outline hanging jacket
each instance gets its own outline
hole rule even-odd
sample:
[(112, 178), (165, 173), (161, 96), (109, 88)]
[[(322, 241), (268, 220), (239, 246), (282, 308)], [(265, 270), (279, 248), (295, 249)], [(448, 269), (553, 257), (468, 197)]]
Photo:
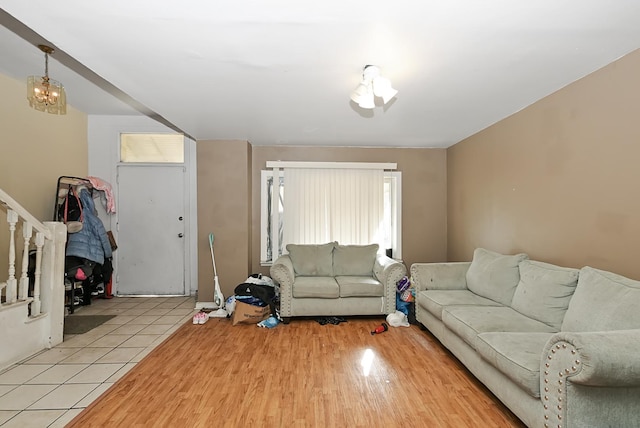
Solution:
[(112, 257), (112, 252), (106, 231), (102, 222), (96, 215), (94, 202), (88, 190), (82, 189), (80, 193), (80, 199), (83, 209), (83, 227), (79, 232), (68, 234), (68, 240), (66, 252), (66, 256), (74, 256), (86, 259), (102, 265), (104, 263), (104, 259)]

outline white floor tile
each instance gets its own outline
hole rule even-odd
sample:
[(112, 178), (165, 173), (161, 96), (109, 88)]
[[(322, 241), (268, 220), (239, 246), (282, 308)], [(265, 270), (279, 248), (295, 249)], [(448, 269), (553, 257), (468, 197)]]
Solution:
[(141, 324), (126, 324), (120, 326), (111, 333), (112, 334), (124, 334), (133, 335), (137, 333), (146, 327), (145, 325)]
[(107, 354), (102, 357), (95, 362), (99, 364), (102, 363), (128, 363), (145, 348), (141, 347), (120, 347), (112, 350)]
[(33, 428), (48, 427), (65, 413), (65, 410), (27, 410), (21, 412), (6, 423), (7, 424), (2, 425), (3, 428), (26, 428), (30, 427)]
[(174, 309), (164, 308), (154, 308), (150, 309), (146, 309), (144, 315), (153, 315), (160, 316), (168, 314), (169, 312), (173, 310)]
[(24, 364), (55, 364), (69, 357), (79, 349), (75, 348), (64, 348), (56, 347), (51, 349), (50, 349), (43, 352), (23, 363)]
[(102, 383), (95, 389), (85, 397), (73, 406), (73, 407), (78, 409), (85, 408), (88, 406), (105, 392), (114, 384), (112, 383)]
[(142, 329), (138, 334), (144, 334), (142, 335), (153, 334), (158, 334), (160, 335), (165, 333), (172, 327), (171, 325), (155, 324), (151, 324)]
[(72, 420), (84, 410), (80, 408), (78, 409), (72, 409), (65, 411), (61, 417), (60, 417), (47, 428), (63, 428)]
[(85, 334), (77, 335), (67, 340), (66, 338), (62, 343), (56, 346), (56, 348), (82, 348), (86, 347), (91, 343), (99, 338), (93, 335), (89, 335)]
[(99, 386), (99, 382), (92, 384), (67, 384), (61, 385), (26, 408), (29, 410), (60, 409), (70, 409), (77, 403)]
[(21, 410), (25, 409), (49, 393), (57, 387), (56, 385), (21, 385), (8, 393), (0, 397), (0, 410)]
[(90, 344), (90, 347), (101, 347), (114, 348), (118, 346), (132, 337), (132, 335), (108, 334), (101, 337), (95, 341)]
[(27, 382), (27, 384), (52, 384), (59, 385), (66, 382), (83, 371), (91, 365), (87, 364), (71, 364), (67, 365), (59, 364), (50, 368)]
[(11, 368), (0, 375), (0, 385), (18, 385), (23, 384), (51, 367), (51, 364), (40, 364), (38, 365), (18, 365)]
[[(17, 387), (19, 385), (0, 385), (0, 397), (4, 395)], [(138, 353), (140, 352), (139, 350)], [(132, 347), (131, 349), (133, 349)]]
[(108, 378), (106, 382), (115, 382), (118, 380), (134, 367), (137, 363), (127, 363), (119, 370), (113, 375), (109, 378)]
[(66, 382), (67, 384), (84, 383), (100, 383), (104, 382), (124, 366), (124, 363), (118, 363), (116, 364), (92, 364), (89, 368), (78, 373)]
[(147, 347), (141, 352), (134, 357), (131, 361), (133, 363), (138, 363), (152, 351), (155, 349), (155, 346), (151, 346)]
[(136, 316), (126, 315), (119, 315), (105, 322), (105, 324), (116, 324), (121, 325), (126, 324), (130, 322), (136, 318)]
[(88, 347), (80, 350), (66, 359), (61, 362), (61, 364), (89, 364), (93, 363), (108, 353), (113, 348), (88, 348)]
[(18, 411), (8, 411), (0, 410), (0, 426), (3, 426), (3, 424), (12, 418), (20, 412)]
[[(164, 315), (154, 322), (154, 324), (165, 324), (174, 325), (181, 322), (181, 321), (185, 319), (185, 316), (173, 315)], [(189, 318), (192, 315), (188, 315)]]
[(133, 336), (126, 341), (121, 344), (120, 347), (145, 347), (151, 345), (161, 335), (142, 335), (138, 334), (138, 335)]
[(158, 315), (141, 315), (131, 321), (131, 324), (143, 324), (147, 325), (151, 324), (160, 318), (160, 316)]

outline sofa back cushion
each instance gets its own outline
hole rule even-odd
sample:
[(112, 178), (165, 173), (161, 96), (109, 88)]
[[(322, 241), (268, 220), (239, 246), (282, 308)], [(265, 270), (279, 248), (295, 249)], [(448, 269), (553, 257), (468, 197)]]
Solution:
[(333, 251), (338, 242), (329, 242), (331, 243), (314, 245), (310, 244), (287, 244), (286, 248), (291, 259), (294, 270), (296, 276), (333, 276)]
[(473, 260), (466, 274), (467, 288), (474, 293), (505, 305), (510, 305), (516, 288), (519, 281), (519, 263), (529, 257), (525, 254), (509, 255), (504, 255), (480, 248), (477, 248), (474, 252)]
[(640, 329), (640, 282), (609, 272), (588, 267), (581, 268), (576, 289), (570, 303), (562, 325), (561, 331), (583, 332), (588, 331), (603, 331), (633, 329)]
[(520, 280), (514, 294), (511, 306), (517, 311), (527, 316), (560, 330), (564, 317), (577, 284), (579, 273), (578, 269), (567, 268), (530, 260), (522, 260), (519, 265)]
[(379, 248), (379, 244), (371, 244), (369, 245), (338, 245), (334, 248), (333, 255), (333, 271), (336, 276), (373, 276), (373, 270), (377, 252)]

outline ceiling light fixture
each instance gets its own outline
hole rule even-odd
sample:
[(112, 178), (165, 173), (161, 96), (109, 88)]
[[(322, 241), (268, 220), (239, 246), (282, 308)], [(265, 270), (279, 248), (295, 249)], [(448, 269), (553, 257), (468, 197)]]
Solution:
[(29, 76), (27, 79), (27, 97), (30, 106), (36, 110), (50, 113), (63, 115), (66, 114), (66, 96), (64, 88), (60, 82), (50, 79), (48, 75), (48, 56), (54, 52), (54, 49), (45, 45), (38, 45), (39, 49), (45, 53), (45, 72), (44, 76)]
[(368, 109), (373, 109), (375, 106), (375, 97), (380, 97), (385, 104), (397, 95), (398, 91), (392, 88), (390, 80), (381, 76), (379, 68), (373, 65), (366, 65), (363, 71), (363, 79), (351, 94), (351, 100), (358, 104), (361, 108)]

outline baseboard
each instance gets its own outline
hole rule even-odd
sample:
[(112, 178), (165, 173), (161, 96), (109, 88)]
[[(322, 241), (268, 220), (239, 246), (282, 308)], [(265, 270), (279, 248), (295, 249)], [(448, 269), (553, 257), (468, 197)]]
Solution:
[(218, 309), (218, 306), (213, 302), (196, 302), (195, 309), (197, 310), (206, 309), (210, 309), (214, 310)]

